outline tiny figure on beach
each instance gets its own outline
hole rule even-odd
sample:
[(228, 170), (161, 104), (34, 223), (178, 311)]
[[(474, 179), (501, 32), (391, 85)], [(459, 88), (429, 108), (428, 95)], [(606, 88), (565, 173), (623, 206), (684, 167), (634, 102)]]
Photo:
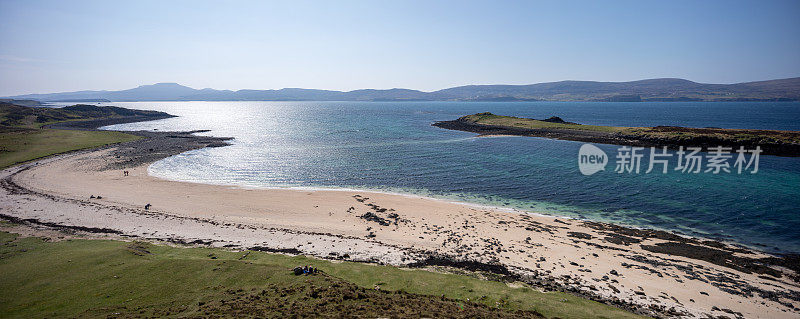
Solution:
[(129, 171), (125, 170), (123, 172), (123, 176), (129, 176)]
[(145, 205), (144, 208), (145, 210), (149, 210), (149, 209), (151, 206), (151, 204), (149, 203)]

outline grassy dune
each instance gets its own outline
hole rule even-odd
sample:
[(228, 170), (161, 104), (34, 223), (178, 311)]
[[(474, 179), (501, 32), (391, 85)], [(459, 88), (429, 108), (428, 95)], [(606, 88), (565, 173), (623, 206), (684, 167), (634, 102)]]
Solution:
[[(51, 317), (162, 316), (197, 316), (213, 314), (228, 316), (282, 313), (286, 315), (334, 315), (348, 313), (361, 316), (504, 317), (536, 317), (534, 311), (550, 318), (633, 318), (638, 316), (612, 307), (563, 293), (553, 292), (543, 293), (534, 289), (466, 276), (367, 264), (328, 261), (260, 252), (237, 252), (221, 249), (185, 248), (107, 240), (86, 240), (78, 239), (50, 242), (35, 237), (19, 238), (13, 234), (0, 231), (0, 311), (0, 317), (17, 318)], [(314, 265), (331, 276), (294, 276), (289, 269), (299, 265)], [(381, 286), (381, 292), (375, 291), (374, 286)]]

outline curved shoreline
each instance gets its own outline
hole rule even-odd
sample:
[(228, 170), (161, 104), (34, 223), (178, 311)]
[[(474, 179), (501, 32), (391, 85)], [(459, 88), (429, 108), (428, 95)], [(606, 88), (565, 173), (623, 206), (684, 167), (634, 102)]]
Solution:
[[(338, 192), (350, 192), (375, 193), (413, 198), (434, 200), (481, 209), (485, 209), (552, 218), (575, 220), (583, 222), (596, 222), (616, 225), (638, 230), (652, 230), (673, 233), (679, 236), (723, 243), (722, 244), (760, 251), (772, 255), (793, 257), (800, 255), (800, 251), (792, 250), (757, 242), (750, 242), (728, 235), (706, 232), (702, 229), (685, 227), (681, 229), (655, 226), (644, 223), (637, 224), (620, 220), (593, 218), (596, 216), (586, 216), (582, 213), (592, 214), (592, 211), (583, 211), (584, 208), (551, 202), (539, 201), (531, 201), (527, 204), (533, 203), (548, 205), (563, 206), (578, 212), (573, 216), (559, 210), (526, 210), (525, 208), (458, 199), (446, 196), (438, 196), (415, 193), (410, 187), (408, 192), (401, 191), (389, 191), (378, 188), (367, 188), (328, 186), (291, 186), (257, 185), (246, 185), (233, 182), (205, 182), (166, 177), (158, 174), (152, 174), (152, 164), (148, 169), (148, 174), (157, 178), (176, 182), (233, 187), (254, 190), (280, 190)], [(520, 135), (500, 135), (492, 136), (488, 137), (512, 137)], [(484, 135), (479, 135), (473, 138), (484, 138)], [(516, 199), (502, 198), (506, 200), (515, 201)]]
[[(188, 137), (172, 132), (160, 132), (148, 139), (95, 150), (63, 155), (3, 170), (0, 206), (6, 215), (42, 224), (117, 230), (122, 236), (173, 242), (313, 255), (322, 258), (386, 263), (406, 266), (446, 265), (513, 274), (512, 279), (523, 281), (544, 289), (566, 291), (645, 314), (661, 317), (688, 315), (741, 313), (747, 317), (790, 317), (798, 311), (793, 305), (800, 301), (796, 271), (779, 266), (756, 267), (775, 258), (760, 252), (679, 236), (668, 232), (622, 227), (616, 225), (525, 214), (429, 198), (358, 191), (284, 190), (255, 190), (161, 180), (146, 174), (149, 164), (174, 152), (220, 142), (208, 137)], [(131, 179), (121, 178), (122, 168), (132, 171)], [(719, 257), (710, 259), (697, 255), (698, 250)], [(150, 211), (143, 208), (144, 202), (154, 204)], [(90, 199), (89, 194), (102, 195), (102, 199)]]
[(671, 233), (684, 238), (712, 242), (717, 242), (724, 245), (759, 251), (772, 255), (781, 256), (793, 256), (798, 254), (791, 252), (774, 252), (758, 248), (756, 244), (749, 245), (733, 240), (726, 240), (711, 236), (695, 235), (687, 234), (678, 230), (645, 225), (636, 225), (618, 221), (583, 218), (559, 214), (559, 212), (531, 211), (512, 207), (465, 201), (443, 197), (426, 196), (409, 192), (401, 192), (385, 191), (378, 189), (342, 187), (304, 186), (259, 186), (241, 185), (233, 183), (210, 183), (184, 180), (169, 178), (153, 175), (148, 166), (148, 174), (157, 178), (174, 182), (233, 187), (249, 190), (286, 190), (295, 191), (359, 193), (370, 193), (438, 201), (451, 204), (460, 205), (472, 208), (490, 210), (555, 219), (561, 219), (614, 225), (637, 231), (655, 231)]

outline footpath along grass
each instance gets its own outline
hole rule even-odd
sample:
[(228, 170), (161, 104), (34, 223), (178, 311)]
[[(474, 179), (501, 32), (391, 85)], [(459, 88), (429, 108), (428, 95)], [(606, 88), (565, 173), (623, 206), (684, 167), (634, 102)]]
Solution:
[[(279, 312), (301, 314), (335, 315), (343, 309), (366, 315), (443, 314), (448, 311), (454, 316), (526, 317), (535, 316), (534, 311), (550, 318), (642, 318), (629, 312), (563, 293), (553, 292), (544, 293), (525, 287), (515, 288), (500, 282), (488, 281), (468, 276), (358, 263), (325, 261), (299, 256), (291, 256), (252, 251), (242, 259), (246, 252), (207, 248), (186, 248), (108, 240), (77, 239), (49, 242), (34, 237), (20, 238), (13, 234), (0, 231), (0, 317), (7, 318), (139, 316), (199, 316), (211, 313), (223, 316), (274, 315)], [(294, 276), (289, 270), (295, 266), (314, 265), (331, 276)], [(374, 292), (375, 284), (385, 291), (400, 291), (427, 296)], [(363, 304), (359, 304), (359, 297), (351, 299), (340, 297), (347, 294), (364, 295)], [(309, 295), (334, 301), (311, 302)], [(481, 308), (466, 302), (467, 298), (487, 307)], [(503, 312), (485, 312), (500, 308)], [(441, 295), (454, 300), (441, 300)], [(303, 305), (314, 305), (304, 310)]]

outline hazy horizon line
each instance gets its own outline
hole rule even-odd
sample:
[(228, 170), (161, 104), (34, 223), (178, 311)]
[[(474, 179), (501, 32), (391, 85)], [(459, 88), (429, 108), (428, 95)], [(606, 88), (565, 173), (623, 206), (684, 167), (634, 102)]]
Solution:
[(336, 89), (301, 87), (261, 88), (255, 88), (221, 89), (210, 87), (204, 87), (200, 88), (178, 82), (162, 81), (149, 84), (142, 84), (132, 87), (117, 89), (84, 89), (72, 91), (54, 91), (10, 94), (1, 96), (4, 98), (9, 98), (17, 96), (41, 94), (54, 94), (78, 92), (107, 92), (122, 91), (147, 86), (162, 84), (175, 84), (197, 90), (204, 90), (209, 89), (219, 91), (228, 91), (235, 92), (244, 90), (267, 91), (278, 91), (286, 89), (317, 90), (324, 91), (341, 92), (345, 93), (364, 90), (375, 90), (380, 91), (400, 89), (401, 90), (411, 90), (426, 93), (430, 93), (453, 88), (473, 86), (522, 86), (551, 83), (568, 82), (585, 82), (608, 83), (625, 83), (652, 80), (668, 80), (666, 79), (691, 81), (692, 83), (728, 85), (793, 79), (800, 78), (800, 75), (791, 77), (744, 81), (745, 82), (718, 83), (700, 82), (678, 77), (665, 77), (643, 78), (635, 80), (617, 81), (583, 80), (578, 80), (570, 79), (564, 80), (529, 83), (514, 84), (506, 83), (480, 84), (467, 84), (451, 86), (429, 91), (404, 87), (378, 88)]

